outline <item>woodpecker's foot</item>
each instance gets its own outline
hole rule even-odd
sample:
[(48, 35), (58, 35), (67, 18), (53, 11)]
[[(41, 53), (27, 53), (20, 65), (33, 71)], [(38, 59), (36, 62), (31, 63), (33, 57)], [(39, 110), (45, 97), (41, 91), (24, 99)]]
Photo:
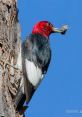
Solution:
[(25, 114), (23, 113), (27, 110), (28, 106), (23, 106), (20, 111), (19, 110), (20, 115)]

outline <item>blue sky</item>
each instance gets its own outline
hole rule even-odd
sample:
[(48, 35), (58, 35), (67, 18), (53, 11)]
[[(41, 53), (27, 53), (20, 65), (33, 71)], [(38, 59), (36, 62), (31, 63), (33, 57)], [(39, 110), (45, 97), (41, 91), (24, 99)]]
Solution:
[(26, 117), (81, 117), (82, 115), (81, 111), (82, 109), (82, 0), (18, 0), (19, 18), (19, 19), (21, 26), (22, 35), (22, 39), (25, 39), (26, 36), (30, 34), (35, 23), (41, 20), (47, 20), (49, 21), (57, 27), (59, 27), (63, 25), (63, 24), (67, 24), (69, 25), (69, 29), (67, 33), (63, 36), (59, 34), (54, 34), (50, 36), (50, 41), (52, 53), (52, 59), (46, 76), (37, 90), (29, 104), (29, 108), (26, 112)]

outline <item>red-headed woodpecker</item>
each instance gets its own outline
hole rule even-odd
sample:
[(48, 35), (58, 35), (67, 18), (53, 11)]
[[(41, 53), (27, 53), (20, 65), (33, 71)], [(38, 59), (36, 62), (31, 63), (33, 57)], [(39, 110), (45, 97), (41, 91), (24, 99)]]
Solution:
[(28, 102), (31, 98), (38, 85), (39, 85), (41, 81), (44, 77), (44, 73), (45, 75), (48, 69), (51, 58), (51, 52), (49, 40), (49, 37), (51, 33), (58, 33), (65, 34), (65, 31), (66, 33), (68, 27), (66, 26), (68, 25), (66, 25), (59, 29), (55, 28), (50, 22), (46, 21), (41, 21), (37, 23), (36, 23), (32, 31), (32, 35), (31, 33), (23, 43), (22, 45), (23, 49), (22, 48), (23, 56), (23, 68), (25, 80), (25, 87), (26, 101)]
[[(65, 34), (65, 32), (66, 32), (68, 28), (67, 25), (64, 25), (62, 28), (58, 29), (53, 26), (50, 22), (46, 21), (41, 21), (37, 23), (36, 23), (32, 31), (32, 32), (22, 44), (22, 64), (24, 79), (24, 85), (26, 100), (27, 104), (29, 102), (34, 92), (35, 91), (42, 80), (48, 69), (51, 58), (51, 52), (49, 38), (50, 34), (54, 33), (58, 33)], [(20, 61), (18, 58), (18, 62), (20, 63)]]

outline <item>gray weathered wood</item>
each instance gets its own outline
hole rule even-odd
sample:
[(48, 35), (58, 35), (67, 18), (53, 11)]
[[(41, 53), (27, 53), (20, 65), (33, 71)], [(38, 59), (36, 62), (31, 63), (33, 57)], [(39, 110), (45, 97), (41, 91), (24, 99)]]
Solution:
[(15, 104), (15, 99), (18, 91), (20, 87), (21, 82), (23, 77), (22, 78), (22, 73), (18, 70), (11, 66), (15, 66), (17, 61), (18, 54), (20, 50), (20, 46), (21, 42), (20, 37), (20, 26), (18, 20), (18, 12), (16, 4), (17, 1), (15, 0), (0, 0), (0, 117), (23, 117), (23, 115), (16, 111)]

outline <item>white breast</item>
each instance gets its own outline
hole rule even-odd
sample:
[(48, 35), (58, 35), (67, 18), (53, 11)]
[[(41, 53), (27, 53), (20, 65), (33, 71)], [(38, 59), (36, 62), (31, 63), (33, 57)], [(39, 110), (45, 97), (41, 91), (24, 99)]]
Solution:
[(40, 68), (39, 69), (37, 65), (37, 68), (34, 63), (26, 59), (25, 62), (27, 75), (28, 76), (28, 80), (31, 82), (33, 86), (37, 87), (42, 79), (43, 77), (42, 72)]

